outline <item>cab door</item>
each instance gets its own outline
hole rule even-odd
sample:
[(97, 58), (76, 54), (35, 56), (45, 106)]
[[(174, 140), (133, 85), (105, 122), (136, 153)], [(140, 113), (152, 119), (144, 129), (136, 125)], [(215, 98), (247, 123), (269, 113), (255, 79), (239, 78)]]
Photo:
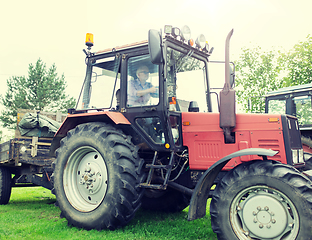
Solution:
[(166, 86), (163, 80), (163, 66), (154, 64), (150, 61), (150, 57), (146, 48), (146, 51), (126, 55), (123, 60), (122, 66), (123, 78), (123, 85), (124, 93), (123, 97), (124, 107), (123, 113), (131, 123), (134, 130), (138, 133), (138, 137), (143, 139), (142, 143), (146, 143), (151, 149), (159, 151), (171, 151), (175, 146), (170, 125), (169, 112), (168, 112), (166, 96)]

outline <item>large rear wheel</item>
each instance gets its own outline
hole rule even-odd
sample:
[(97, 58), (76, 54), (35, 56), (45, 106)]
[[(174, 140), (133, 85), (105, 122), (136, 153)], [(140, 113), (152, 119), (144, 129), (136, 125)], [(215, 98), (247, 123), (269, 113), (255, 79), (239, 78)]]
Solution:
[(213, 231), (218, 234), (218, 239), (267, 239), (282, 240), (305, 239), (312, 234), (312, 190), (311, 181), (302, 175), (296, 170), (290, 166), (271, 161), (263, 161), (254, 161), (239, 165), (222, 178), (220, 182), (217, 186), (212, 199), (210, 209), (212, 225)]
[(60, 148), (57, 151), (57, 158), (53, 175), (54, 187), (53, 191), (56, 195), (57, 201), (61, 211), (61, 215), (65, 217), (70, 225), (87, 229), (113, 229), (127, 224), (133, 217), (135, 213), (140, 206), (140, 202), (143, 192), (139, 185), (144, 177), (142, 169), (143, 164), (143, 160), (138, 157), (137, 151), (129, 138), (120, 131), (109, 125), (102, 123), (87, 123), (78, 126), (74, 129), (68, 132), (67, 137), (62, 139)]

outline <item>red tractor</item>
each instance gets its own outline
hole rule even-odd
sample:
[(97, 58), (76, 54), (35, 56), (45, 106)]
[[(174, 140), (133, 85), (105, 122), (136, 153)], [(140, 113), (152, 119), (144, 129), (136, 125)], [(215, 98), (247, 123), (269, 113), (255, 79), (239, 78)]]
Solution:
[(51, 150), (57, 154), (52, 178), (54, 185), (53, 192), (56, 196), (61, 215), (67, 219), (70, 225), (87, 229), (113, 229), (126, 225), (140, 207), (152, 210), (172, 212), (181, 211), (189, 205), (189, 221), (205, 216), (207, 199), (211, 198), (210, 211), (212, 226), (219, 239), (307, 239), (312, 237), (312, 187), (309, 172), (296, 170), (304, 167), (303, 154), (297, 118), (289, 115), (271, 114), (236, 114), (235, 107), (234, 75), (229, 66), (229, 44), (233, 29), (226, 38), (225, 85), (220, 94), (219, 113), (212, 112), (211, 95), (209, 77), (210, 56), (212, 52), (202, 34), (194, 42), (190, 36), (190, 29), (186, 26), (181, 29), (165, 25), (164, 35), (156, 30), (150, 30), (146, 41), (106, 50), (94, 53), (90, 51), (93, 44), (93, 35), (87, 35), (86, 63), (87, 67), (82, 93), (82, 103), (69, 110), (69, 114), (54, 137)]

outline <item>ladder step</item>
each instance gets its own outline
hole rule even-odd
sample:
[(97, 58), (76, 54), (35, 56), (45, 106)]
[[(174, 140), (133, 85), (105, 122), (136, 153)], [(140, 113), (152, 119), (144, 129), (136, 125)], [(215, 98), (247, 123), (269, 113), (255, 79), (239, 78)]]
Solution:
[(167, 186), (165, 186), (161, 184), (154, 184), (142, 183), (141, 182), (140, 187), (152, 189), (162, 190), (166, 190)]
[(146, 168), (161, 169), (167, 169), (171, 166), (169, 165), (160, 165), (146, 164)]

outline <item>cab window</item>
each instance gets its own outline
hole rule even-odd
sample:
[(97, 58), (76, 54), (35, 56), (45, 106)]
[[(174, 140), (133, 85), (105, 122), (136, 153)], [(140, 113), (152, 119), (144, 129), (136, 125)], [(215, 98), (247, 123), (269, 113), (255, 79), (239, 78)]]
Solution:
[(204, 62), (192, 56), (192, 51), (186, 54), (175, 50), (169, 47), (167, 50), (167, 93), (168, 97), (176, 97), (176, 104), (174, 108), (170, 106), (170, 111), (176, 111), (185, 112), (189, 111), (189, 108), (192, 102), (195, 103), (197, 110), (201, 112), (207, 112), (206, 89), (206, 81), (205, 77), (206, 71)]
[(151, 63), (149, 55), (140, 56), (129, 58), (128, 63), (127, 98), (127, 107), (139, 107), (151, 105), (158, 105), (159, 101), (159, 85), (158, 66)]

